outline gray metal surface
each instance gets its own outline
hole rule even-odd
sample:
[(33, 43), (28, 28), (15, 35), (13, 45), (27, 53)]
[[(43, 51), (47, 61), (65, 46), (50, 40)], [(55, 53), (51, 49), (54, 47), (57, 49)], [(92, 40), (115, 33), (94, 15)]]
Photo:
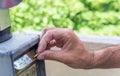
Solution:
[(0, 54), (0, 76), (14, 76), (14, 72), (12, 64), (11, 56)]
[(0, 9), (0, 31), (1, 31), (9, 27), (10, 27), (11, 23), (10, 22), (9, 10), (7, 9)]
[(14, 58), (18, 57), (22, 54), (23, 54), (30, 48), (37, 44), (39, 40), (39, 35), (31, 34), (13, 34), (13, 37), (9, 40), (2, 43), (0, 43), (0, 76), (15, 76), (15, 72), (13, 64), (14, 60)]
[(31, 34), (13, 34), (13, 37), (7, 41), (0, 43), (0, 53), (3, 54), (10, 54), (11, 53), (13, 57), (19, 56), (24, 53), (25, 53), (25, 51), (29, 49), (31, 47), (38, 43), (39, 39), (39, 35)]
[(10, 39), (12, 36), (10, 32), (11, 27), (9, 27), (4, 30), (0, 31), (0, 43), (1, 43)]
[(37, 71), (37, 75), (40, 76), (46, 76), (46, 72), (45, 65), (45, 61), (43, 60), (38, 60), (36, 63)]
[(20, 3), (22, 0), (0, 0), (0, 8), (9, 8), (14, 6)]

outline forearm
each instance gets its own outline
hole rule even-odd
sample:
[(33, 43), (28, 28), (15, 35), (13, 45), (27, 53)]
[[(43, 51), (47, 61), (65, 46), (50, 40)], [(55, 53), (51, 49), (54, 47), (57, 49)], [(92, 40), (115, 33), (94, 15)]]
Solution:
[(93, 58), (93, 62), (92, 65), (93, 63), (93, 68), (120, 68), (120, 45), (116, 45), (118, 46), (114, 46), (103, 49), (96, 51), (94, 51), (93, 55), (94, 54)]

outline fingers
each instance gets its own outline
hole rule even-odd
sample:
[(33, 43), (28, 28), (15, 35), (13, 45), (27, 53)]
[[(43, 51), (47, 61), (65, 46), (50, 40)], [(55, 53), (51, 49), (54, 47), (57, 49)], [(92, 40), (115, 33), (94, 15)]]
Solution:
[[(47, 47), (50, 44), (51, 41), (54, 41), (54, 42), (58, 40), (61, 40), (61, 39), (66, 39), (63, 37), (64, 32), (61, 32), (61, 30), (57, 29), (50, 30), (46, 32), (41, 39), (38, 46), (39, 46), (37, 50), (40, 53), (43, 52), (44, 50), (46, 50)], [(62, 41), (61, 43), (63, 43)], [(56, 40), (54, 41), (54, 40)], [(64, 41), (64, 40), (63, 40)]]
[[(70, 66), (74, 67), (78, 66), (77, 67), (85, 66), (84, 65), (89, 63), (89, 56), (87, 56), (88, 54), (82, 43), (79, 39), (71, 29), (59, 28), (46, 28), (48, 29), (44, 29), (42, 37), (39, 43), (37, 55), (34, 56), (38, 58), (38, 59), (42, 59), (53, 60), (61, 62)], [(49, 49), (53, 46), (56, 46), (60, 48), (59, 52), (58, 50), (54, 51)], [(75, 66), (73, 65), (74, 63), (75, 65)]]
[(56, 28), (54, 27), (48, 27), (44, 29), (43, 29), (41, 37), (43, 37), (43, 36), (48, 30), (52, 30)]
[[(42, 39), (42, 38), (44, 35), (48, 30), (52, 30), (56, 28), (54, 27), (49, 27), (45, 28), (42, 32), (42, 34), (40, 39)], [(41, 49), (38, 47), (37, 52), (40, 52)], [(45, 45), (44, 43), (45, 47), (43, 47), (44, 50), (47, 45), (45, 41)], [(42, 44), (39, 42), (38, 46), (40, 46)], [(43, 40), (43, 42), (44, 42), (44, 41)], [(42, 51), (41, 50), (41, 52), (42, 52)]]
[(39, 43), (39, 46), (37, 50), (39, 53), (43, 52), (47, 47), (49, 43), (53, 38), (52, 35), (53, 33), (50, 31), (48, 32), (44, 35)]
[(61, 62), (65, 62), (66, 61), (64, 55), (65, 53), (58, 51), (49, 50), (45, 50), (43, 53), (39, 54), (40, 55), (36, 58), (40, 59), (53, 60)]
[[(72, 32), (71, 31), (67, 29), (57, 28), (49, 28), (45, 30), (44, 30), (43, 34), (44, 34), (41, 39), (38, 46), (37, 52), (40, 53), (47, 49), (48, 49), (52, 46), (56, 46), (60, 48), (63, 48), (61, 47), (65, 48), (63, 46), (66, 45), (66, 47), (68, 43), (66, 42), (68, 41), (72, 38), (68, 35), (72, 34), (68, 32)], [(55, 44), (52, 44), (53, 43)]]
[(53, 40), (52, 41), (51, 40), (47, 46), (46, 50), (50, 50), (50, 48), (56, 46), (56, 42), (57, 41)]

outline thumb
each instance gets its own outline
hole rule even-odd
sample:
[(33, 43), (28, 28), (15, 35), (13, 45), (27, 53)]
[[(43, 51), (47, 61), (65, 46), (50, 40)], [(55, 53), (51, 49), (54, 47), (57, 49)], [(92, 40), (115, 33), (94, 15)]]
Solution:
[(57, 51), (49, 50), (45, 50), (45, 51), (39, 54), (37, 58), (40, 59), (53, 60), (57, 61), (64, 62), (64, 53), (61, 51)]

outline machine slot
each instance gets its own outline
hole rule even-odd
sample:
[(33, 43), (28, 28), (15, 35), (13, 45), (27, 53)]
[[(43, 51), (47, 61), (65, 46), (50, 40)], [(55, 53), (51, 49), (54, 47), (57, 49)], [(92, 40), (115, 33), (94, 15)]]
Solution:
[(32, 68), (30, 67), (34, 65), (35, 67), (36, 63), (36, 59), (34, 57), (36, 53), (34, 49), (33, 49), (31, 50), (27, 53), (21, 57), (19, 58), (15, 61), (14, 60), (14, 65), (15, 71), (17, 75), (20, 75), (25, 71), (30, 68)]

